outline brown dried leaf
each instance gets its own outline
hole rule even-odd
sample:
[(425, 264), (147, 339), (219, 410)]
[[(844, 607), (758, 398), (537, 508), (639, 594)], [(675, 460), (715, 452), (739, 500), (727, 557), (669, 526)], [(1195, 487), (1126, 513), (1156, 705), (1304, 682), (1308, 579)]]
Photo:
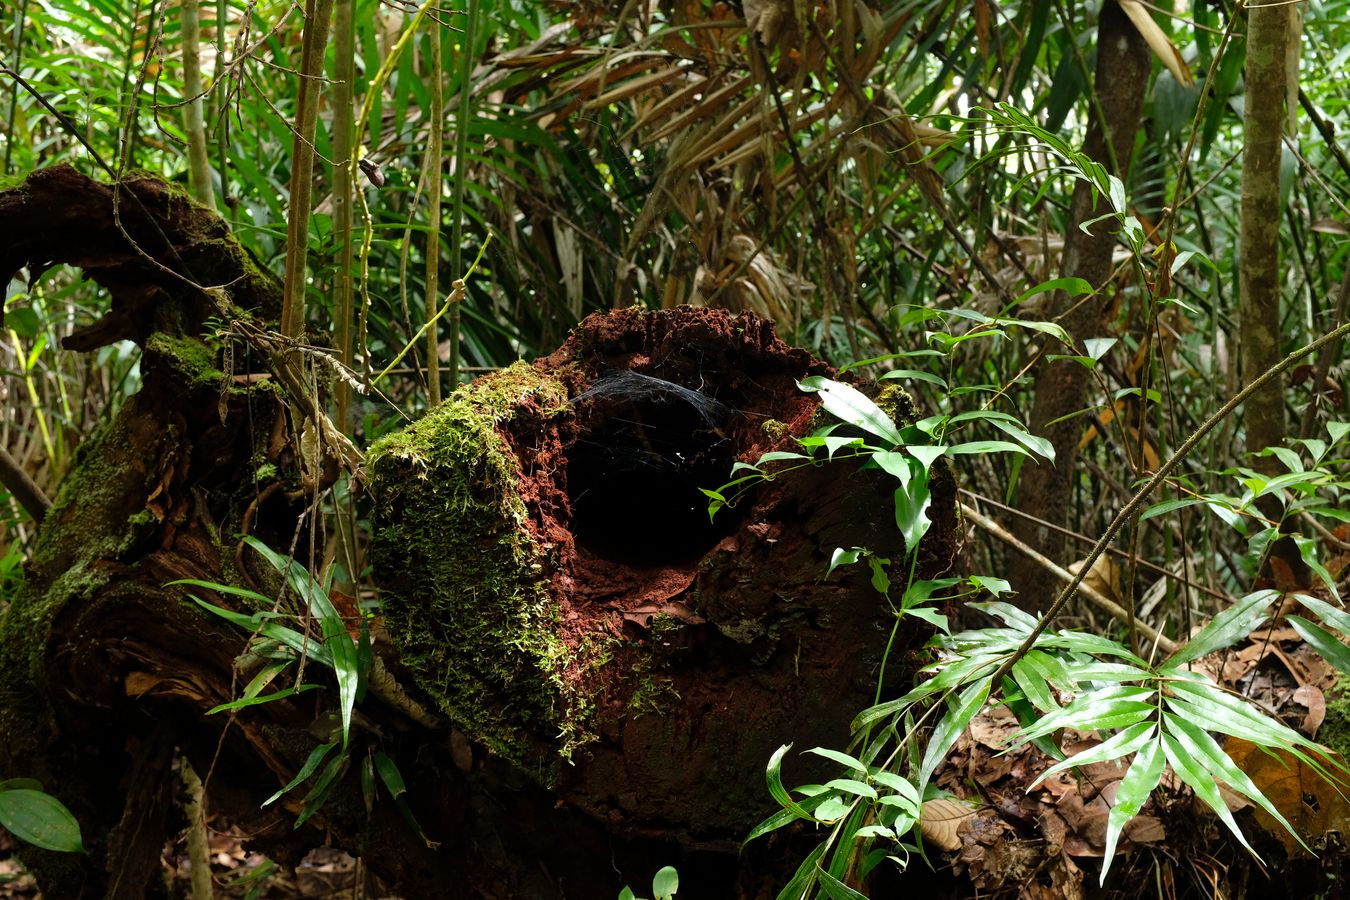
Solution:
[(1309, 737), (1315, 737), (1316, 733), (1326, 716), (1326, 702), (1322, 690), (1313, 684), (1304, 683), (1293, 694), (1293, 701), (1307, 708), (1308, 712), (1304, 717), (1299, 730)]
[(1153, 18), (1149, 10), (1138, 0), (1119, 0), (1119, 4), (1154, 53), (1173, 76), (1179, 84), (1192, 88), (1195, 82), (1180, 52)]
[(924, 840), (947, 852), (961, 849), (963, 843), (957, 833), (960, 826), (975, 815), (975, 811), (969, 807), (950, 799), (941, 798), (925, 802), (922, 807), (921, 829)]
[[(1350, 781), (1339, 782), (1339, 790), (1286, 750), (1266, 750), (1241, 739), (1230, 739), (1224, 748), (1235, 764), (1245, 772), (1271, 803), (1309, 843), (1330, 832), (1350, 833), (1350, 802), (1343, 793), (1350, 788)], [(1258, 806), (1253, 810), (1258, 821), (1284, 844), (1290, 854), (1307, 855), (1295, 838)], [(1331, 771), (1345, 763), (1340, 754), (1317, 754)]]

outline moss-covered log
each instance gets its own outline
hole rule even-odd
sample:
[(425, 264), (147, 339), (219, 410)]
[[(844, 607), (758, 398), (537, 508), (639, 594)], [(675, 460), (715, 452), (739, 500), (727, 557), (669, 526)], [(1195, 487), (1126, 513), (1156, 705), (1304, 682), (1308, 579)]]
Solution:
[[(464, 388), (422, 420), (372, 447), (369, 462), (376, 502), (374, 558), (390, 631), (416, 684), (476, 738), (617, 831), (731, 849), (767, 810), (760, 772), (779, 744), (842, 746), (850, 717), (873, 697), (893, 615), (859, 570), (824, 575), (835, 548), (867, 547), (893, 559), (903, 556), (884, 477), (842, 465), (807, 469), (765, 484), (711, 522), (699, 488), (721, 485), (737, 461), (754, 462), (764, 452), (789, 449), (818, 422), (816, 400), (797, 388), (798, 379), (830, 369), (780, 342), (764, 320), (700, 308), (653, 313), (629, 310), (587, 319), (560, 350), (532, 366), (521, 364)], [(922, 563), (926, 575), (949, 565), (954, 525), (950, 480), (935, 481), (932, 535)], [(900, 634), (891, 676), (906, 677), (906, 652), (927, 636), (917, 630)]]
[[(84, 445), (42, 526), (21, 587), (0, 622), (0, 777), (36, 777), (78, 814), (91, 852), (83, 857), (25, 852), (50, 897), (155, 896), (158, 852), (177, 830), (179, 814), (163, 784), (177, 754), (203, 775), (212, 816), (255, 835), (252, 846), (286, 864), (323, 841), (357, 853), (402, 896), (614, 897), (625, 874), (677, 863), (690, 896), (729, 896), (747, 868), (791, 866), (773, 845), (748, 863), (733, 852), (748, 827), (772, 808), (761, 786), (764, 763), (780, 743), (840, 745), (851, 714), (871, 698), (892, 616), (860, 571), (822, 577), (835, 546), (897, 552), (888, 489), (874, 474), (823, 466), (766, 484), (710, 524), (698, 489), (723, 482), (732, 464), (787, 445), (818, 421), (816, 405), (794, 382), (829, 368), (779, 341), (765, 321), (697, 309), (655, 314), (629, 310), (587, 320), (553, 356), (482, 379), (369, 453), (377, 579), (385, 605), (376, 650), (409, 695), (445, 715), (438, 726), (372, 694), (360, 707), (347, 767), (328, 803), (299, 831), (292, 827), (303, 791), (261, 808), (329, 734), (336, 690), (317, 691), (220, 716), (207, 711), (237, 695), (260, 661), (245, 653), (248, 634), (203, 611), (167, 582), (184, 577), (233, 584), (277, 597), (277, 578), (241, 540), (248, 533), (281, 550), (293, 546), (321, 472), (306, 467), (294, 427), (315, 405), (264, 376), (272, 359), (242, 338), (212, 334), (213, 320), (274, 317), (280, 288), (234, 242), (221, 221), (160, 181), (133, 178), (115, 189), (58, 167), (0, 194), (0, 276), (75, 265), (110, 291), (111, 311), (67, 343), (77, 351), (128, 338), (142, 347), (143, 387)], [(395, 760), (408, 783), (411, 809), (435, 845), (421, 843), (386, 798), (367, 811), (359, 772), (378, 751)], [(953, 527), (951, 485), (934, 483), (933, 530), (920, 567), (930, 574), (948, 565)], [(905, 634), (890, 659), (897, 679), (919, 634)], [(239, 609), (246, 601), (223, 594), (212, 601)]]

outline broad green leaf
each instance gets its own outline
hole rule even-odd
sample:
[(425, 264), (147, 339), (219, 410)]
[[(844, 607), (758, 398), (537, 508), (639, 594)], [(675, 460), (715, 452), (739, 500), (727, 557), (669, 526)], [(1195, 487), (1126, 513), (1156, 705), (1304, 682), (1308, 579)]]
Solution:
[(1204, 498), (1192, 497), (1188, 498), (1173, 499), (1161, 502), (1148, 507), (1140, 517), (1140, 522), (1157, 516), (1164, 515), (1179, 509), (1189, 507), (1204, 502)]
[(771, 757), (766, 770), (766, 779), (771, 796), (784, 808), (800, 818), (810, 820), (815, 818), (813, 811), (807, 809), (799, 804), (792, 798), (784, 787), (781, 780), (781, 771), (782, 759), (791, 748), (791, 743), (780, 746)]
[(1322, 580), (1335, 600), (1340, 601), (1339, 593), (1334, 579), (1318, 558), (1318, 547), (1312, 539), (1299, 535), (1294, 535), (1293, 539), (1303, 562)]
[(877, 794), (874, 788), (863, 782), (853, 779), (834, 779), (825, 784), (829, 788), (844, 793), (869, 799), (876, 799)]
[(868, 900), (867, 896), (849, 887), (825, 870), (817, 868), (821, 886), (825, 894), (832, 900)]
[(1011, 672), (1013, 679), (1022, 690), (1028, 700), (1038, 709), (1044, 711), (1059, 709), (1059, 705), (1055, 701), (1052, 693), (1041, 672), (1028, 664), (1028, 659), (1025, 657), (1013, 665)]
[(1118, 786), (1115, 802), (1108, 816), (1103, 865), (1099, 884), (1104, 885), (1106, 876), (1115, 854), (1116, 845), (1125, 825), (1138, 814), (1152, 792), (1160, 782), (1165, 760), (1163, 749), (1157, 740), (1147, 740), (1139, 750)]
[(1250, 634), (1255, 625), (1266, 617), (1266, 609), (1278, 596), (1277, 591), (1263, 590), (1245, 596), (1217, 615), (1167, 661), (1167, 667), (1176, 667), (1183, 663), (1195, 660), (1209, 653), (1228, 647)]
[(1055, 451), (1052, 443), (1046, 438), (1032, 434), (1026, 430), (1019, 424), (996, 420), (992, 424), (1045, 460), (1054, 461), (1055, 457)]
[(1344, 634), (1350, 634), (1350, 613), (1321, 599), (1305, 594), (1300, 593), (1294, 595), (1303, 606), (1318, 616), (1328, 626)]
[(969, 607), (981, 610), (1005, 623), (1010, 627), (1024, 634), (1029, 634), (1038, 624), (1036, 617), (1012, 605), (1002, 601), (983, 601), (968, 604)]
[(1000, 453), (1013, 453), (1025, 455), (1029, 452), (1021, 446), (1012, 442), (997, 440), (983, 440), (956, 444), (948, 447), (945, 454), (950, 456), (961, 455), (970, 455)]
[(1350, 648), (1325, 629), (1299, 616), (1289, 615), (1287, 619), (1289, 623), (1307, 643), (1335, 668), (1343, 673), (1350, 674)]
[(1011, 585), (1007, 580), (990, 576), (972, 575), (969, 579), (970, 586), (986, 591), (994, 597), (998, 597), (1005, 593), (1012, 593)]
[(901, 379), (914, 380), (933, 384), (945, 391), (948, 387), (946, 380), (934, 374), (919, 370), (905, 369), (898, 369), (886, 373), (881, 376), (881, 380), (894, 380)]
[(679, 879), (677, 871), (674, 867), (666, 866), (659, 870), (653, 878), (652, 887), (655, 900), (669, 900), (677, 893), (679, 886)]
[(1139, 750), (1146, 744), (1151, 742), (1156, 744), (1156, 723), (1149, 721), (1138, 723), (1120, 731), (1098, 744), (1088, 748), (1056, 764), (1045, 771), (1029, 786), (1033, 789), (1045, 780), (1066, 769), (1080, 767), (1123, 757)]
[(846, 753), (822, 747), (817, 747), (807, 750), (806, 752), (828, 759), (856, 772), (865, 774), (867, 770), (863, 763)]
[(896, 524), (901, 533), (907, 552), (914, 553), (931, 525), (927, 512), (931, 502), (926, 476), (914, 478), (907, 487), (897, 488), (894, 494), (894, 503)]
[(872, 459), (882, 470), (896, 478), (903, 488), (908, 485), (912, 475), (911, 462), (910, 457), (899, 451), (881, 450), (872, 454)]
[(280, 790), (265, 800), (261, 806), (269, 805), (302, 783), (314, 773), (327, 755), (337, 744), (331, 742), (318, 745), (312, 751), (294, 778)]
[[(924, 475), (932, 467), (933, 463), (948, 451), (948, 447), (941, 445), (910, 444), (906, 446), (906, 450), (921, 463)], [(912, 473), (917, 476), (921, 473)]]
[(900, 805), (916, 816), (919, 814), (921, 804), (919, 792), (911, 782), (899, 775), (884, 770), (875, 772), (871, 776), (877, 783), (895, 792), (892, 796), (896, 797)]
[(1244, 771), (1235, 764), (1214, 739), (1202, 728), (1187, 719), (1173, 715), (1163, 715), (1164, 728), (1190, 755), (1194, 760), (1215, 778), (1260, 806), (1311, 852), (1292, 826)]
[(0, 790), (0, 825), (17, 838), (42, 849), (63, 852), (84, 852), (79, 824), (71, 812), (56, 798), (42, 791), (26, 787)]
[(860, 548), (854, 548), (850, 550), (845, 550), (842, 548), (836, 548), (832, 554), (831, 559), (824, 577), (829, 577), (838, 566), (845, 565), (851, 565), (856, 563), (864, 551)]
[(950, 631), (950, 624), (946, 615), (928, 607), (916, 606), (904, 610), (904, 615), (920, 619), (932, 625), (940, 631), (945, 633)]
[(1185, 748), (1169, 733), (1162, 736), (1163, 747), (1168, 761), (1179, 778), (1192, 789), (1199, 798), (1214, 811), (1244, 847), (1259, 860), (1259, 856), (1249, 845), (1223, 799), (1213, 776), (1188, 754)]
[(801, 391), (819, 393), (824, 410), (840, 419), (882, 439), (892, 446), (903, 444), (903, 439), (891, 418), (870, 399), (855, 388), (820, 376), (812, 376), (802, 380), (798, 385)]
[(949, 752), (959, 736), (987, 699), (991, 688), (991, 679), (983, 678), (965, 689), (934, 728), (926, 749), (917, 781), (919, 786), (926, 786), (932, 774)]

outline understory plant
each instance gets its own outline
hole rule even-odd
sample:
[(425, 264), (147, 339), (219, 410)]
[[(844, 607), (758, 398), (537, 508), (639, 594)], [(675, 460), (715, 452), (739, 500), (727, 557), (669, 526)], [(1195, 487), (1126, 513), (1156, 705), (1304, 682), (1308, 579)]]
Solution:
[[(931, 781), (973, 717), (994, 705), (1005, 705), (1021, 723), (1007, 749), (1032, 744), (1056, 760), (1029, 788), (1066, 769), (1114, 760), (1128, 764), (1107, 821), (1101, 881), (1105, 881), (1125, 825), (1140, 812), (1167, 768), (1220, 818), (1241, 844), (1251, 850), (1220, 791), (1221, 785), (1257, 805), (1303, 843), (1291, 824), (1215, 737), (1239, 738), (1267, 751), (1282, 750), (1335, 786), (1350, 774), (1343, 761), (1197, 669), (1194, 663), (1247, 637), (1282, 595), (1273, 589), (1250, 592), (1215, 617), (1165, 660), (1144, 659), (1119, 640), (1082, 631), (1047, 629), (1033, 616), (997, 598), (1009, 585), (991, 576), (913, 580), (918, 543), (928, 528), (928, 478), (938, 458), (970, 452), (1042, 453), (1042, 445), (1011, 417), (986, 412), (936, 416), (902, 427), (862, 392), (842, 383), (811, 377), (799, 386), (820, 395), (823, 409), (839, 421), (799, 441), (803, 451), (766, 453), (755, 465), (738, 464), (735, 480), (708, 494), (712, 513), (736, 500), (754, 481), (782, 477), (792, 468), (851, 458), (896, 477), (895, 516), (907, 553), (899, 568), (910, 576), (902, 596), (891, 604), (897, 630), (905, 617), (918, 617), (936, 627), (924, 679), (901, 697), (874, 704), (853, 719), (853, 740), (845, 750), (816, 747), (808, 751), (840, 765), (838, 778), (787, 790), (780, 770), (791, 745), (782, 746), (767, 764), (767, 787), (782, 809), (751, 831), (749, 841), (801, 819), (828, 830), (778, 897), (854, 898), (874, 867), (888, 859), (902, 867), (923, 847), (919, 836), (926, 802), (942, 796)], [(1151, 515), (1201, 503), (1248, 535), (1259, 558), (1282, 526), (1255, 513), (1257, 501), (1272, 496), (1288, 514), (1345, 517), (1320, 491), (1338, 492), (1345, 486), (1319, 467), (1350, 428), (1334, 423), (1330, 440), (1303, 440), (1311, 466), (1292, 450), (1272, 450), (1289, 472), (1270, 477), (1247, 468), (1229, 470), (1245, 488), (1241, 495), (1197, 494), (1154, 506)], [(1312, 618), (1290, 615), (1289, 623), (1336, 668), (1350, 673), (1350, 652), (1333, 633), (1350, 634), (1350, 613), (1307, 592), (1291, 595)], [(991, 593), (995, 600), (966, 604), (996, 620), (996, 626), (953, 632), (944, 615), (928, 603), (936, 596), (950, 598), (958, 587)], [(829, 567), (865, 561), (872, 570), (872, 585), (889, 599), (893, 565), (865, 548), (839, 548)], [(1003, 430), (1013, 441), (951, 441), (961, 425), (982, 421)], [(1063, 728), (1099, 734), (1101, 742), (1068, 757), (1054, 739)], [(1294, 536), (1303, 557), (1336, 597), (1335, 584), (1316, 558), (1314, 541)], [(837, 435), (841, 424), (863, 432)]]
[[(238, 698), (211, 709), (208, 714), (243, 710), (256, 705), (285, 699), (302, 692), (327, 688), (324, 684), (304, 681), (306, 663), (312, 662), (331, 673), (336, 686), (336, 712), (327, 738), (315, 746), (292, 779), (263, 802), (264, 807), (312, 779), (295, 822), (297, 829), (321, 809), (352, 762), (352, 727), (354, 712), (365, 697), (374, 660), (367, 616), (358, 616), (353, 636), (347, 620), (330, 600), (331, 574), (321, 581), (295, 559), (284, 556), (250, 535), (243, 540), (281, 574), (289, 594), (300, 600), (298, 614), (281, 612), (280, 602), (249, 589), (196, 579), (181, 579), (168, 585), (193, 586), (240, 598), (255, 606), (257, 611), (247, 614), (219, 607), (193, 595), (188, 596), (202, 608), (252, 633), (239, 665), (257, 670)], [(376, 799), (376, 783), (382, 785), (406, 821), (424, 842), (431, 844), (407, 805), (405, 782), (392, 756), (372, 744), (359, 758), (362, 793), (369, 814)], [(289, 672), (291, 685), (268, 690)]]

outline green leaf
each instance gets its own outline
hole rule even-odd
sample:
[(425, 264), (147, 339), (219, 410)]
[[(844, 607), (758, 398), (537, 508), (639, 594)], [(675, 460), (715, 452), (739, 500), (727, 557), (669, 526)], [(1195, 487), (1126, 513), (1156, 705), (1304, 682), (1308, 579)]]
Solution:
[(871, 400), (853, 387), (819, 376), (810, 376), (797, 384), (802, 391), (819, 393), (823, 408), (832, 415), (880, 438), (893, 447), (904, 442), (893, 420)]
[(1333, 598), (1339, 601), (1340, 597), (1335, 581), (1327, 570), (1318, 559), (1318, 549), (1316, 544), (1312, 539), (1299, 535), (1293, 535), (1293, 539), (1298, 549), (1302, 560), (1322, 581), (1327, 587)]
[(826, 783), (826, 787), (839, 792), (868, 799), (876, 799), (877, 794), (874, 788), (863, 782), (853, 779), (834, 779)]
[(1104, 885), (1106, 876), (1114, 857), (1118, 839), (1125, 825), (1138, 814), (1161, 779), (1165, 758), (1160, 742), (1151, 739), (1143, 745), (1119, 783), (1115, 802), (1108, 816), (1103, 865), (1099, 884)]
[(1267, 608), (1278, 596), (1278, 592), (1271, 590), (1262, 590), (1247, 595), (1217, 615), (1188, 642), (1167, 660), (1166, 667), (1172, 668), (1201, 657), (1207, 654), (1230, 646), (1250, 633), (1257, 623), (1265, 618)]
[(789, 794), (782, 784), (781, 777), (781, 771), (782, 759), (791, 748), (791, 743), (780, 746), (771, 757), (766, 770), (766, 779), (771, 796), (785, 809), (791, 812), (799, 818), (810, 820), (816, 819), (814, 813), (796, 802)]
[(670, 900), (678, 890), (679, 884), (678, 872), (674, 867), (666, 866), (659, 870), (653, 878), (652, 887), (654, 895), (654, 900)]
[(1262, 808), (1308, 850), (1312, 851), (1280, 812), (1251, 779), (1222, 749), (1212, 736), (1199, 726), (1183, 717), (1164, 715), (1163, 719), (1165, 730), (1189, 753), (1191, 758), (1211, 774), (1215, 780), (1221, 781)]
[(637, 900), (637, 899), (630, 887), (624, 887), (620, 892), (618, 900)]
[[(921, 463), (925, 475), (934, 462), (948, 451), (948, 447), (941, 445), (910, 444), (905, 449)], [(916, 475), (921, 473), (912, 473)]]
[(945, 451), (948, 456), (1002, 453), (1013, 453), (1025, 455), (1029, 452), (1022, 446), (1011, 442), (999, 440), (983, 440), (957, 444), (950, 447)]
[(1014, 680), (1022, 690), (1028, 700), (1037, 708), (1043, 711), (1055, 710), (1061, 708), (1055, 701), (1046, 681), (1040, 672), (1030, 665), (1028, 659), (1025, 657), (1014, 664), (1011, 673)]
[(860, 773), (865, 774), (867, 770), (863, 763), (846, 753), (826, 748), (818, 747), (805, 751), (833, 761), (847, 768)]
[(1157, 710), (1156, 693), (1152, 688), (1112, 685), (1083, 694), (1066, 706), (1048, 713), (1032, 726), (1019, 733), (1018, 739), (1027, 739), (1048, 734), (1061, 728), (1074, 728), (1085, 731), (1125, 729), (1146, 719)]
[(889, 380), (904, 379), (920, 381), (933, 384), (945, 391), (949, 388), (946, 380), (934, 374), (919, 370), (907, 369), (897, 369), (883, 374), (880, 380)]
[(1088, 748), (1054, 765), (1041, 774), (1029, 787), (1033, 789), (1045, 780), (1069, 768), (1076, 768), (1123, 757), (1140, 750), (1146, 744), (1150, 742), (1156, 743), (1156, 723), (1145, 720), (1120, 731), (1098, 744)]
[(1047, 439), (1030, 433), (1018, 423), (996, 420), (991, 423), (996, 427), (1027, 447), (1031, 451), (1044, 459), (1052, 462), (1055, 458), (1055, 451), (1052, 443)]
[(1321, 599), (1305, 594), (1294, 594), (1301, 604), (1321, 618), (1325, 624), (1344, 634), (1350, 634), (1350, 613)]
[(1223, 799), (1213, 776), (1191, 757), (1184, 747), (1170, 734), (1164, 734), (1162, 738), (1164, 750), (1168, 761), (1179, 778), (1195, 792), (1196, 796), (1212, 809), (1240, 842), (1255, 858), (1261, 859), (1249, 845)]
[(1329, 663), (1339, 671), (1350, 675), (1350, 648), (1325, 629), (1299, 616), (1290, 615), (1286, 619), (1301, 637)]
[(60, 852), (84, 852), (79, 824), (73, 815), (59, 800), (43, 791), (22, 787), (0, 791), (0, 825), (17, 838), (40, 848)]
[(961, 733), (983, 706), (988, 697), (991, 686), (991, 678), (983, 678), (966, 688), (935, 727), (927, 745), (917, 781), (919, 786), (926, 786), (932, 774), (954, 745)]
[(1007, 580), (990, 576), (972, 575), (969, 579), (970, 586), (986, 591), (994, 597), (998, 597), (1005, 593), (1012, 593), (1011, 585)]
[(318, 745), (312, 751), (294, 778), (286, 785), (262, 803), (264, 807), (271, 804), (309, 778), (317, 769), (329, 752), (333, 750), (336, 744), (331, 742)]
[(832, 554), (830, 562), (825, 575), (828, 578), (838, 566), (855, 564), (865, 551), (861, 548), (854, 548), (850, 550), (845, 550), (842, 548), (836, 548)]
[(931, 502), (926, 476), (914, 478), (908, 487), (897, 488), (894, 494), (894, 501), (896, 524), (901, 533), (907, 552), (914, 553), (931, 525), (927, 512)]
[(817, 868), (820, 883), (826, 895), (832, 900), (869, 900), (865, 895), (849, 887), (824, 870)]
[(263, 704), (288, 698), (310, 690), (321, 689), (321, 685), (309, 683), (285, 688), (269, 694), (250, 697), (242, 697), (218, 705), (208, 710), (206, 714), (210, 715), (225, 711), (244, 708)]

